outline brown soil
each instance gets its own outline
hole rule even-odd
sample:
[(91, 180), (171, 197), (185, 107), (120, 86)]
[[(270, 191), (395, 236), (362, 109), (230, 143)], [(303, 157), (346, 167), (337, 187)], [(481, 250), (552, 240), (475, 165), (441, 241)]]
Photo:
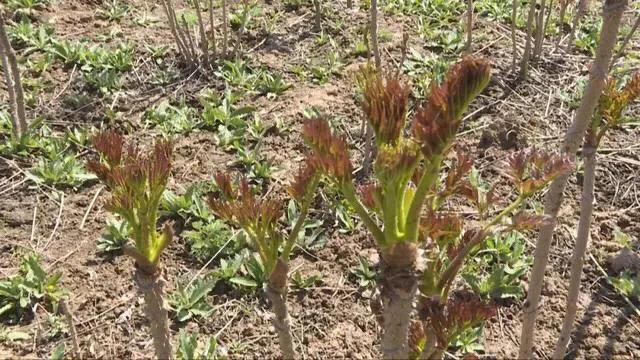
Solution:
[[(126, 257), (107, 258), (97, 253), (95, 242), (104, 229), (106, 191), (97, 182), (64, 191), (64, 198), (56, 198), (49, 188), (21, 181), (32, 160), (22, 158), (0, 159), (0, 248), (6, 256), (0, 257), (0, 271), (5, 278), (18, 272), (19, 254), (30, 251), (40, 254), (46, 269), (63, 271), (63, 286), (70, 292), (68, 303), (77, 324), (77, 338), (84, 358), (148, 358), (154, 353), (138, 295), (132, 281), (133, 263)], [(533, 67), (529, 81), (515, 85), (511, 71), (510, 38), (507, 26), (478, 17), (475, 34), (486, 40), (474, 45), (475, 54), (491, 58), (495, 76), (488, 90), (474, 103), (464, 124), (461, 145), (476, 154), (479, 166), (490, 180), (507, 183), (499, 174), (500, 163), (508, 152), (528, 145), (556, 148), (574, 112), (559, 95), (573, 92), (578, 77), (586, 75), (589, 57), (554, 51), (555, 38), (549, 39), (542, 59)], [(123, 33), (115, 39), (127, 39), (136, 45), (136, 71), (128, 73), (122, 93), (109, 103), (98, 97), (81, 110), (72, 110), (60, 100), (84, 91), (78, 71), (56, 65), (48, 76), (51, 88), (39, 94), (37, 105), (29, 110), (30, 117), (41, 116), (58, 132), (75, 125), (114, 126), (127, 131), (130, 137), (147, 141), (157, 134), (145, 128), (140, 118), (147, 108), (164, 100), (184, 99), (195, 107), (201, 88), (224, 88), (220, 80), (210, 75), (182, 73), (168, 86), (157, 88), (147, 81), (159, 67), (151, 62), (143, 44), (173, 45), (161, 8), (154, 1), (128, 0), (139, 12), (146, 8), (161, 22), (147, 29), (136, 25), (131, 14), (118, 25), (95, 16), (100, 2), (58, 0), (55, 5), (34, 14), (33, 18), (53, 24), (57, 38), (96, 40), (117, 25)], [(307, 58), (325, 59), (330, 45), (316, 46), (311, 6), (289, 12), (278, 2), (261, 5), (264, 14), (282, 13), (273, 33), (267, 36), (259, 27), (244, 34), (240, 42), (253, 63), (283, 74), (292, 87), (274, 100), (261, 96), (244, 97), (243, 104), (254, 106), (263, 120), (273, 126), (278, 118), (293, 128), (288, 136), (267, 131), (261, 151), (278, 166), (270, 186), (279, 188), (290, 179), (305, 149), (300, 136), (303, 109), (314, 106), (334, 118), (351, 141), (356, 159), (362, 159), (361, 116), (351, 75), (366, 59), (345, 54), (345, 70), (324, 86), (297, 79), (290, 66), (304, 63)], [(295, 342), (305, 358), (379, 358), (378, 341), (379, 328), (367, 298), (349, 274), (360, 256), (375, 258), (374, 244), (361, 228), (348, 235), (338, 233), (329, 203), (319, 203), (313, 215), (325, 218), (331, 227), (326, 247), (312, 254), (297, 254), (290, 266), (306, 275), (322, 274), (322, 284), (303, 292), (291, 292), (288, 298)], [(636, 238), (640, 237), (638, 190), (640, 163), (637, 153), (638, 132), (616, 130), (599, 157), (595, 216), (592, 232), (591, 255), (602, 265), (620, 250), (611, 240), (615, 226)], [(639, 316), (609, 285), (590, 257), (586, 262), (577, 326), (572, 337), (570, 358), (640, 358)], [(213, 316), (183, 325), (174, 323), (172, 329), (176, 334), (181, 326), (217, 337), (232, 357), (275, 358), (280, 354), (268, 307), (261, 294), (251, 295), (218, 287), (207, 300), (216, 307)], [(554, 346), (563, 314), (570, 257), (578, 215), (579, 177), (572, 177), (553, 245), (538, 323), (536, 354), (544, 358)], [(169, 188), (179, 193), (191, 182), (210, 180), (215, 171), (232, 171), (236, 155), (218, 147), (211, 132), (198, 131), (176, 138), (173, 176)], [(519, 344), (521, 301), (510, 301), (499, 308), (498, 316), (484, 327), (484, 353), (491, 358), (515, 358)], [(342, 2), (326, 2), (325, 22), (341, 20), (348, 26), (333, 35), (337, 45), (352, 50), (357, 28), (366, 25), (366, 11), (348, 8)], [(178, 278), (191, 278), (202, 266), (190, 257), (180, 234), (162, 258), (170, 292)], [(67, 336), (50, 340), (36, 336), (32, 340), (0, 344), (0, 357), (46, 358), (57, 344), (64, 341), (71, 350), (71, 339)], [(393, 32), (392, 40), (381, 44), (383, 61), (391, 66), (400, 60), (403, 27), (408, 30), (409, 18), (384, 12), (379, 27)], [(47, 313), (39, 308), (33, 320), (10, 328), (36, 331)], [(433, 54), (414, 33), (409, 45), (424, 54)], [(170, 53), (161, 68), (176, 70), (176, 53)], [(110, 105), (118, 115), (111, 125), (104, 113)], [(637, 68), (639, 62), (627, 60), (626, 68)], [(528, 235), (531, 253), (536, 236)], [(637, 42), (629, 47), (639, 50)], [(99, 191), (98, 201), (91, 201)]]

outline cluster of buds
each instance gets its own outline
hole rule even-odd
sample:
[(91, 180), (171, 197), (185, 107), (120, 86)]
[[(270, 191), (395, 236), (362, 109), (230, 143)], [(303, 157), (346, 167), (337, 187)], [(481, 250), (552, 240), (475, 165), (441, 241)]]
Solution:
[(444, 304), (438, 297), (430, 297), (422, 299), (420, 307), (420, 314), (430, 328), (434, 330), (437, 341), (440, 347), (446, 347), (454, 336), (469, 328), (476, 326), (496, 315), (496, 309), (494, 304), (484, 302), (479, 299), (472, 293), (464, 291), (453, 294)]
[(317, 118), (306, 121), (303, 127), (303, 137), (314, 150), (307, 160), (313, 169), (330, 175), (340, 183), (346, 183), (351, 181), (353, 169), (349, 155), (347, 141), (343, 138), (333, 134), (329, 125), (325, 119)]
[(401, 81), (397, 74), (380, 74), (373, 67), (369, 66), (363, 68), (358, 78), (364, 97), (362, 105), (363, 110), (374, 131), (377, 144), (380, 145), (384, 144), (395, 145), (400, 138), (404, 129), (408, 107), (408, 102), (411, 91), (409, 86)]
[(603, 137), (610, 128), (620, 125), (623, 120), (622, 114), (628, 106), (640, 96), (640, 72), (636, 72), (626, 84), (620, 88), (618, 83), (614, 78), (609, 78), (606, 83), (602, 95), (599, 100), (598, 108), (592, 121), (586, 137), (586, 144), (596, 148), (598, 147)]
[(275, 230), (278, 220), (282, 215), (282, 209), (278, 201), (267, 199), (259, 199), (253, 194), (249, 185), (245, 178), (241, 178), (236, 186), (232, 184), (229, 175), (222, 173), (218, 173), (215, 177), (216, 183), (220, 190), (221, 196), (218, 198), (211, 196), (209, 198), (209, 204), (211, 208), (218, 216), (236, 224), (247, 231), (250, 235), (271, 235)]
[(552, 153), (544, 152), (534, 148), (530, 148), (513, 153), (508, 156), (506, 161), (507, 175), (513, 182), (521, 196), (528, 197), (539, 191), (552, 181), (554, 178), (567, 172), (573, 168), (573, 163), (569, 156), (557, 153)]
[(274, 269), (278, 255), (278, 249), (282, 241), (282, 237), (278, 232), (278, 221), (283, 212), (281, 202), (270, 199), (259, 199), (253, 193), (246, 179), (242, 177), (237, 184), (233, 184), (229, 175), (223, 173), (219, 173), (214, 177), (220, 191), (219, 196), (209, 196), (208, 203), (213, 212), (218, 216), (236, 225), (244, 230), (252, 241), (253, 245), (260, 256), (266, 268), (269, 272)]
[(418, 110), (412, 125), (412, 132), (418, 143), (421, 144), (424, 155), (428, 159), (435, 155), (441, 155), (448, 150), (455, 136), (460, 125), (462, 114), (467, 108), (469, 104), (487, 85), (491, 77), (490, 64), (485, 60), (468, 57), (451, 67), (443, 84), (432, 89), (428, 101)]
[[(319, 175), (313, 165), (308, 162), (300, 168), (293, 181), (288, 187), (288, 191), (292, 198), (301, 203), (301, 213), (294, 226), (286, 239), (279, 226), (279, 220), (283, 213), (282, 202), (275, 199), (260, 199), (255, 195), (246, 179), (242, 177), (235, 185), (228, 174), (220, 173), (214, 177), (219, 190), (219, 194), (209, 196), (208, 202), (213, 212), (222, 218), (233, 223), (245, 231), (262, 260), (271, 282), (276, 282), (275, 287), (280, 288), (284, 287), (286, 280), (286, 274), (289, 255), (305, 220), (315, 190), (319, 181)], [(284, 242), (284, 248), (282, 255), (279, 251)]]
[(171, 162), (172, 146), (170, 142), (165, 140), (156, 141), (151, 152), (146, 155), (136, 145), (130, 145), (125, 148), (123, 136), (114, 131), (109, 130), (96, 134), (92, 140), (93, 145), (101, 157), (88, 162), (87, 167), (92, 172), (107, 186), (111, 193), (111, 197), (107, 204), (108, 210), (121, 216), (132, 226), (135, 245), (135, 253), (128, 252), (133, 256), (139, 264), (149, 270), (154, 269), (162, 252), (171, 240), (173, 235), (170, 226), (165, 225), (161, 235), (157, 234), (156, 227), (158, 207), (171, 172)]

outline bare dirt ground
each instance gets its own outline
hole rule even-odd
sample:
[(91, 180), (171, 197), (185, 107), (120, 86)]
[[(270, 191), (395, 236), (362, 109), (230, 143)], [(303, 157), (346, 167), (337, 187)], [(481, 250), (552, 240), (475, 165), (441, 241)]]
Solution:
[[(19, 254), (36, 251), (49, 271), (62, 271), (62, 285), (70, 292), (68, 303), (76, 322), (78, 343), (85, 358), (149, 358), (153, 348), (132, 278), (133, 267), (128, 257), (105, 257), (96, 251), (96, 240), (104, 230), (106, 191), (96, 182), (76, 188), (64, 188), (61, 196), (24, 178), (34, 159), (8, 156), (0, 159), (0, 248), (5, 255), (0, 258), (0, 276), (8, 277), (18, 271)], [(100, 1), (60, 1), (31, 15), (35, 22), (50, 22), (58, 39), (85, 39), (97, 43), (116, 26), (122, 32), (107, 43), (128, 40), (135, 45), (135, 70), (128, 72), (120, 92), (108, 99), (97, 97), (80, 109), (72, 109), (62, 100), (86, 90), (78, 69), (57, 64), (42, 76), (48, 86), (29, 110), (30, 118), (41, 117), (57, 132), (76, 126), (117, 127), (131, 137), (145, 142), (158, 134), (144, 127), (142, 117), (146, 109), (165, 100), (181, 99), (198, 109), (197, 95), (203, 88), (224, 89), (224, 83), (212, 73), (190, 73), (178, 67), (176, 54), (171, 51), (160, 65), (151, 60), (143, 45), (174, 45), (161, 8), (156, 2), (134, 0), (126, 2), (160, 20), (151, 27), (140, 27), (129, 15), (114, 25), (96, 14)], [(311, 5), (290, 12), (279, 2), (264, 3), (257, 24), (269, 14), (281, 14), (269, 35), (259, 25), (243, 34), (231, 33), (233, 44), (239, 44), (253, 65), (281, 73), (292, 87), (275, 99), (257, 95), (244, 96), (240, 103), (253, 106), (269, 127), (280, 121), (291, 127), (291, 133), (266, 132), (260, 151), (277, 166), (269, 186), (279, 190), (289, 179), (305, 148), (299, 134), (304, 110), (312, 106), (338, 120), (351, 140), (352, 152), (361, 160), (360, 112), (352, 73), (367, 59), (349, 54), (358, 28), (366, 24), (366, 11), (358, 8), (347, 9), (345, 1), (325, 3), (324, 30), (331, 33), (331, 25), (341, 21), (347, 26), (331, 35), (344, 56), (344, 69), (323, 85), (301, 80), (291, 69), (311, 59), (325, 59), (331, 45), (316, 43)], [(572, 94), (588, 72), (589, 56), (576, 51), (571, 54), (554, 49), (555, 36), (548, 39), (541, 59), (533, 65), (528, 81), (517, 84), (510, 69), (511, 53), (509, 26), (476, 14), (474, 54), (492, 60), (494, 77), (488, 89), (473, 104), (465, 119), (459, 146), (473, 152), (486, 178), (500, 180), (500, 162), (509, 151), (527, 146), (557, 147), (574, 111), (564, 94)], [(617, 129), (600, 154), (592, 241), (582, 285), (577, 325), (571, 342), (571, 358), (640, 358), (639, 315), (612, 288), (594, 261), (607, 269), (607, 259), (620, 249), (611, 236), (616, 226), (635, 238), (640, 237), (638, 190), (638, 131)], [(360, 226), (350, 235), (339, 232), (331, 203), (318, 201), (311, 216), (324, 219), (330, 228), (326, 245), (312, 254), (298, 253), (291, 266), (305, 275), (320, 274), (323, 282), (302, 292), (292, 292), (288, 297), (295, 339), (304, 358), (378, 358), (378, 325), (370, 311), (368, 298), (349, 273), (360, 257), (376, 259), (374, 244)], [(277, 338), (269, 320), (270, 312), (261, 293), (246, 293), (221, 283), (207, 298), (215, 309), (212, 316), (184, 324), (172, 323), (176, 334), (181, 327), (217, 337), (233, 358), (278, 358)], [(536, 352), (543, 359), (555, 343), (563, 315), (570, 256), (577, 222), (580, 176), (572, 176), (553, 243), (538, 324)], [(174, 170), (169, 189), (181, 194), (189, 183), (211, 180), (215, 171), (234, 171), (236, 155), (218, 146), (211, 131), (199, 130), (176, 137)], [(483, 358), (515, 358), (518, 349), (522, 300), (507, 300), (500, 304), (497, 317), (485, 325)], [(71, 348), (69, 335), (48, 339), (37, 335), (47, 311), (39, 308), (31, 320), (5, 326), (34, 332), (32, 340), (0, 343), (0, 357), (47, 358), (57, 344), (64, 341)], [(409, 47), (426, 56), (438, 55), (440, 51), (425, 44), (416, 33), (409, 16), (387, 12), (381, 14), (380, 28), (391, 33), (390, 39), (381, 44), (383, 62), (393, 68), (401, 58), (402, 29), (411, 33)], [(178, 279), (191, 279), (204, 265), (191, 258), (180, 232), (163, 259), (169, 293)], [(160, 68), (174, 75), (169, 85), (155, 86), (150, 81)], [(627, 57), (615, 64), (627, 71), (639, 68), (637, 58)], [(527, 233), (528, 252), (532, 254), (536, 235)], [(518, 32), (519, 45), (524, 43), (524, 33)], [(636, 41), (629, 46), (632, 51), (640, 50)], [(631, 22), (634, 14), (628, 13), (624, 21)], [(88, 149), (80, 154), (83, 159), (91, 153)], [(107, 109), (117, 115), (106, 117)]]

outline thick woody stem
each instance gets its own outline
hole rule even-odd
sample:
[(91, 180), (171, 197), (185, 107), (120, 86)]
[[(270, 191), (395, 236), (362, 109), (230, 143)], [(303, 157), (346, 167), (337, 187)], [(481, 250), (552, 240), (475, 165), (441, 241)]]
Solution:
[(593, 208), (596, 165), (596, 148), (592, 146), (585, 146), (583, 149), (584, 163), (584, 179), (580, 209), (580, 217), (576, 241), (572, 256), (569, 288), (566, 301), (566, 311), (561, 332), (556, 345), (552, 358), (561, 360), (565, 358), (565, 353), (571, 334), (577, 311), (577, 302), (580, 290), (580, 283), (585, 256), (589, 238), (589, 233), (592, 217)]
[(382, 337), (381, 344), (382, 351), (384, 359), (406, 359), (408, 356), (408, 335), (411, 313), (413, 309), (413, 301), (417, 291), (417, 281), (414, 267), (409, 267), (395, 268), (385, 264), (384, 265), (381, 282), (381, 287), (380, 291), (383, 305), (383, 329), (384, 333)]
[[(592, 66), (589, 80), (585, 89), (583, 97), (574, 117), (573, 121), (564, 138), (563, 151), (573, 159), (579, 146), (583, 139), (585, 131), (592, 117), (603, 89), (619, 28), (622, 15), (627, 5), (627, 0), (605, 0), (603, 15), (604, 19), (599, 44), (594, 62)], [(545, 212), (552, 220), (542, 226), (536, 246), (527, 297), (523, 305), (524, 317), (518, 358), (523, 359), (531, 358), (535, 335), (535, 325), (540, 297), (543, 284), (550, 246), (555, 227), (556, 220), (563, 198), (563, 192), (570, 174), (565, 174), (555, 179), (551, 184), (545, 199)]]
[(321, 23), (322, 11), (321, 7), (320, 0), (315, 0), (313, 1), (315, 12), (315, 18), (314, 31), (319, 32), (322, 30)]
[(210, 36), (211, 36), (212, 48), (212, 52), (214, 59), (217, 55), (217, 47), (215, 31), (215, 24), (214, 15), (213, 4), (213, 0), (209, 0), (209, 10), (210, 22), (211, 32)]
[(201, 12), (200, 0), (194, 1), (195, 5), (200, 34), (200, 48), (203, 58), (204, 63), (206, 66), (209, 62), (209, 54), (208, 47), (209, 41), (207, 37), (207, 32), (206, 34), (204, 23)]
[(296, 355), (290, 327), (290, 320), (286, 303), (288, 264), (283, 260), (279, 258), (277, 262), (276, 266), (269, 279), (266, 290), (266, 294), (272, 305), (272, 310), (274, 314), (273, 323), (275, 329), (278, 335), (281, 352), (284, 359), (294, 359)]
[(155, 349), (156, 358), (161, 359), (173, 359), (173, 354), (171, 340), (171, 335), (169, 327), (168, 314), (164, 301), (164, 288), (165, 282), (162, 278), (158, 269), (154, 273), (150, 273), (137, 266), (134, 277), (138, 290), (143, 294), (145, 302), (144, 312), (149, 322), (152, 337)]

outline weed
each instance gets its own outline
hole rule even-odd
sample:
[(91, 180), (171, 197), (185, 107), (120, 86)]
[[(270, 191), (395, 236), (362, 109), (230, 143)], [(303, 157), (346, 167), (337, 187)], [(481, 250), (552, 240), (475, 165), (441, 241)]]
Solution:
[(178, 281), (175, 292), (168, 295), (167, 302), (170, 308), (175, 314), (177, 321), (184, 322), (195, 317), (207, 317), (213, 313), (213, 308), (206, 303), (206, 298), (209, 292), (216, 286), (216, 279), (196, 279), (190, 284)]
[(359, 287), (366, 290), (370, 290), (374, 289), (377, 281), (377, 273), (374, 267), (369, 262), (365, 257), (359, 256), (357, 265), (350, 270), (350, 274), (354, 277)]
[(87, 172), (82, 164), (78, 161), (74, 155), (69, 154), (67, 155), (61, 155), (53, 159), (41, 158), (35, 166), (28, 172), (27, 176), (37, 183), (41, 183), (49, 185), (64, 185), (74, 187), (78, 187), (88, 181), (96, 179), (94, 175)]
[(207, 220), (211, 217), (211, 213), (202, 199), (203, 194), (203, 190), (199, 184), (195, 184), (190, 186), (189, 186), (183, 195), (177, 195), (170, 191), (165, 191), (161, 203), (161, 209), (164, 215), (182, 219), (186, 224), (199, 220)]
[(240, 267), (237, 275), (229, 279), (230, 282), (243, 288), (247, 288), (257, 290), (262, 289), (268, 280), (268, 274), (263, 262), (258, 253), (253, 253), (247, 257)]
[(193, 230), (185, 231), (182, 235), (189, 246), (190, 253), (200, 261), (205, 262), (210, 259), (215, 255), (226, 257), (235, 253), (239, 248), (241, 244), (238, 243), (236, 237), (228, 226), (223, 222), (219, 220), (210, 220), (208, 221), (197, 221), (192, 224)]
[(199, 127), (200, 123), (196, 111), (192, 108), (183, 103), (175, 105), (173, 105), (166, 101), (153, 108), (148, 110), (147, 110), (143, 116), (147, 124), (151, 125), (159, 130), (163, 134), (167, 136), (178, 134), (183, 134), (188, 133)]
[(132, 231), (131, 227), (126, 220), (121, 220), (110, 218), (107, 221), (106, 230), (98, 240), (97, 245), (98, 251), (106, 253), (121, 251), (128, 242)]
[[(322, 249), (325, 245), (327, 241), (327, 237), (324, 234), (325, 230), (323, 226), (324, 222), (319, 219), (306, 219), (296, 245), (304, 251), (308, 252)], [(300, 214), (300, 210), (295, 201), (290, 200), (287, 207), (285, 217), (286, 215), (286, 221), (290, 227), (294, 226)]]
[(211, 337), (202, 344), (198, 340), (198, 334), (194, 334), (184, 329), (181, 329), (179, 334), (178, 345), (176, 352), (176, 359), (181, 360), (191, 360), (204, 359), (211, 360), (226, 359), (226, 352), (224, 348), (219, 347), (215, 337)]
[(20, 319), (25, 311), (31, 310), (32, 306), (36, 303), (44, 305), (51, 305), (55, 310), (60, 299), (66, 295), (66, 290), (60, 287), (60, 279), (63, 273), (55, 273), (50, 275), (40, 264), (40, 258), (36, 255), (31, 254), (22, 257), (19, 274), (12, 276), (6, 280), (0, 281), (0, 316), (5, 316), (8, 314), (16, 320)]
[(291, 287), (296, 290), (304, 292), (317, 285), (322, 282), (320, 275), (311, 275), (306, 277), (302, 275), (298, 270), (292, 274), (291, 279)]
[(106, 2), (103, 6), (103, 8), (98, 10), (98, 15), (104, 19), (114, 22), (118, 22), (132, 11), (132, 6), (126, 4), (122, 4), (117, 0), (112, 0)]

